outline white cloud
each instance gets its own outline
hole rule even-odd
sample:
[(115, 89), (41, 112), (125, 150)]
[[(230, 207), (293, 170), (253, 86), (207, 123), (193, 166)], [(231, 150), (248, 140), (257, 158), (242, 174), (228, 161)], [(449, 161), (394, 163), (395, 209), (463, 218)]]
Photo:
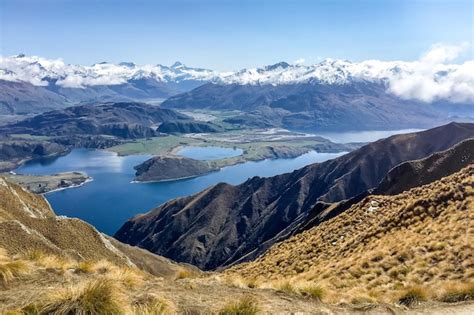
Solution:
[(301, 65), (305, 63), (305, 59), (304, 58), (300, 58), (296, 60), (293, 62), (293, 63), (297, 65)]
[(454, 102), (474, 102), (474, 60), (466, 61), (460, 64), (446, 64), (456, 59), (460, 54), (468, 49), (470, 45), (464, 44), (457, 46), (446, 46), (438, 44), (421, 57), (419, 61), (412, 62), (409, 67), (401, 68), (403, 69), (388, 76), (389, 91), (402, 98), (407, 99), (415, 99), (427, 102), (443, 99)]

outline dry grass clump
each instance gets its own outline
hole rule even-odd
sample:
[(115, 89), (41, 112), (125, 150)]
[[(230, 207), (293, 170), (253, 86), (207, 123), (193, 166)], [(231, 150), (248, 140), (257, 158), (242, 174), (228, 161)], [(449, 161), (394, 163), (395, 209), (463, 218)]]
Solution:
[(59, 290), (55, 290), (47, 295), (38, 303), (27, 306), (24, 310), (26, 313), (39, 314), (54, 314), (59, 315), (76, 314), (80, 315), (93, 314), (126, 314), (128, 309), (127, 300), (116, 283), (108, 279), (97, 279), (83, 284)]
[(448, 303), (453, 303), (471, 300), (474, 300), (474, 282), (468, 282), (470, 283), (455, 284), (451, 284), (447, 286), (443, 289), (443, 293), (438, 297), (438, 300)]
[(397, 302), (399, 304), (409, 307), (415, 306), (421, 302), (425, 301), (428, 299), (428, 295), (426, 289), (422, 287), (416, 286), (418, 287), (412, 287), (407, 289), (398, 297)]
[(320, 286), (316, 284), (308, 284), (299, 288), (299, 293), (303, 295), (303, 296), (307, 296), (313, 299), (320, 301), (325, 297), (326, 293), (326, 291)]
[(15, 279), (22, 277), (30, 272), (30, 265), (26, 261), (18, 259), (11, 259), (8, 255), (7, 251), (0, 247), (0, 284), (4, 286), (8, 283)]
[(5, 262), (0, 262), (0, 284), (5, 285), (13, 280), (21, 277), (26, 274), (30, 271), (29, 265), (25, 261), (19, 260), (15, 260), (11, 261)]
[(257, 301), (253, 297), (249, 296), (243, 296), (239, 301), (226, 304), (218, 313), (220, 315), (253, 315), (258, 314), (259, 310), (259, 306)]
[(157, 315), (168, 314), (173, 313), (173, 308), (170, 302), (150, 294), (148, 294), (140, 297), (132, 303), (132, 307), (131, 307), (133, 315)]
[(231, 286), (244, 289), (246, 288), (250, 288), (251, 289), (260, 287), (260, 283), (255, 279), (249, 279), (241, 277), (237, 275), (233, 275), (229, 276), (230, 275), (225, 275), (223, 279), (223, 282)]
[[(474, 222), (474, 164), (457, 173), (427, 185), (415, 188), (397, 195), (389, 196), (369, 196), (334, 218), (273, 246), (263, 255), (254, 261), (234, 266), (225, 271), (226, 276), (238, 275), (246, 279), (281, 280), (280, 290), (291, 293), (295, 291), (291, 286), (301, 281), (323, 284), (327, 292), (337, 292), (338, 301), (349, 302), (356, 296), (363, 295), (370, 291), (376, 300), (382, 302), (392, 302), (394, 297), (406, 292), (404, 288), (422, 285), (430, 290), (453, 282), (457, 283), (471, 281), (474, 276), (474, 261), (471, 254), (474, 250), (472, 238)], [(295, 283), (284, 283), (290, 279)], [(434, 293), (427, 298), (435, 298)], [(333, 295), (325, 300), (333, 300)], [(377, 208), (372, 207), (376, 202)]]
[(74, 267), (75, 262), (69, 258), (38, 250), (33, 250), (28, 252), (23, 255), (24, 259), (28, 260), (36, 264), (37, 266), (48, 269), (55, 269), (56, 271), (63, 272)]
[(176, 275), (176, 280), (185, 279), (191, 279), (199, 277), (199, 274), (189, 268), (180, 268)]

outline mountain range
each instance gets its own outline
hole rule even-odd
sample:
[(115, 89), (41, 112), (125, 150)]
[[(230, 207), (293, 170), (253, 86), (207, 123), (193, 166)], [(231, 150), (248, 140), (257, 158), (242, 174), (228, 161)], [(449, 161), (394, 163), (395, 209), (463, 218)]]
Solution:
[[(471, 62), (460, 64), (439, 64), (428, 74), (422, 62), (389, 62), (373, 61), (353, 62), (329, 59), (313, 65), (290, 64), (283, 62), (258, 68), (224, 72), (188, 67), (178, 62), (171, 66), (155, 65), (139, 65), (129, 62), (114, 64), (105, 62), (87, 66), (67, 64), (60, 60), (52, 60), (39, 57), (20, 55), (0, 58), (0, 114), (19, 114), (36, 113), (86, 102), (167, 99), (162, 106), (170, 108), (182, 108), (245, 111), (242, 115), (229, 118), (229, 122), (252, 126), (264, 124), (268, 126), (281, 126), (292, 129), (380, 129), (414, 127), (430, 127), (446, 120), (453, 115), (472, 117), (472, 102), (474, 98), (469, 84), (462, 90), (457, 81), (467, 75)], [(416, 81), (419, 87), (413, 86)]]
[(116, 238), (126, 243), (139, 246), (177, 261), (190, 263), (206, 270), (220, 268), (256, 258), (275, 243), (284, 239), (299, 230), (326, 209), (328, 204), (356, 197), (377, 186), (392, 168), (403, 162), (424, 158), (433, 153), (448, 149), (463, 140), (474, 137), (474, 124), (462, 123), (453, 123), (421, 132), (394, 136), (371, 143), (336, 159), (307, 166), (294, 172), (267, 178), (254, 177), (237, 186), (221, 183), (192, 196), (180, 198), (167, 202), (145, 214), (139, 215), (126, 222), (116, 234)]

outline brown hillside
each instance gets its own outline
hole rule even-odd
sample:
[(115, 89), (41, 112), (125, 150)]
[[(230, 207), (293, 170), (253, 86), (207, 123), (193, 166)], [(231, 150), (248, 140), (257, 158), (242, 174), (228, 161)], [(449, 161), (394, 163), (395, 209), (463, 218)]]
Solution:
[(37, 251), (64, 256), (65, 255), (76, 259), (97, 261), (105, 259), (118, 265), (127, 266), (139, 265), (142, 269), (161, 276), (174, 276), (181, 267), (165, 258), (150, 254), (142, 254), (143, 250), (119, 242), (99, 232), (89, 224), (79, 219), (56, 216), (45, 198), (28, 192), (19, 186), (0, 177), (0, 248), (4, 248), (11, 254), (25, 254), (33, 251)]
[(371, 195), (338, 216), (272, 247), (268, 252), (254, 261), (232, 267), (226, 273), (233, 276), (242, 276), (248, 279), (306, 281), (319, 284), (342, 297), (364, 296), (385, 300), (393, 300), (400, 290), (414, 286), (424, 286), (430, 295), (447, 286), (471, 283), (471, 295), (474, 278), (474, 165), (470, 165), (457, 173), (427, 185), (415, 188), (397, 195), (389, 196)]

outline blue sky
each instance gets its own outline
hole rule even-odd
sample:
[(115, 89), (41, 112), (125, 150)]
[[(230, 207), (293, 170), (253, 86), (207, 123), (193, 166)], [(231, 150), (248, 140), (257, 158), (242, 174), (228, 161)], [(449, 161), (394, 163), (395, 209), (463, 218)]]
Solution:
[(444, 1), (373, 0), (357, 1), (248, 0), (244, 1), (216, 0), (187, 1), (181, 0), (170, 1), (68, 0), (0, 0), (1, 17), (0, 26), (0, 55), (23, 53), (51, 58), (62, 58), (69, 63), (90, 64), (103, 61), (115, 62), (126, 61), (169, 64), (179, 60), (189, 65), (224, 70), (231, 70), (274, 63), (282, 60), (290, 62), (303, 58), (306, 63), (316, 63), (322, 58), (338, 58), (356, 61), (367, 59), (398, 60), (415, 60), (434, 43), (457, 44), (464, 42), (473, 42), (473, 1), (448, 0)]

